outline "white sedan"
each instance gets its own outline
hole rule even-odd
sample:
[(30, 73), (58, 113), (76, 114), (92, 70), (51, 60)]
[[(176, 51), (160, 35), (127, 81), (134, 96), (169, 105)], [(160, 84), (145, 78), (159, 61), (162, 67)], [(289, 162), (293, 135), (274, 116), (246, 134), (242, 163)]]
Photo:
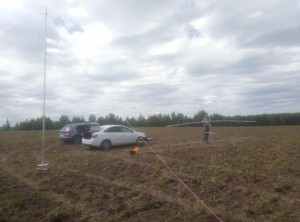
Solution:
[(98, 147), (104, 149), (108, 149), (112, 146), (120, 145), (135, 144), (136, 144), (142, 141), (145, 136), (146, 135), (142, 132), (138, 132), (131, 129), (125, 126), (119, 125), (103, 125), (105, 126), (100, 126), (99, 131), (93, 133), (89, 135), (85, 135), (83, 139), (82, 140), (82, 144), (87, 145), (94, 147)]

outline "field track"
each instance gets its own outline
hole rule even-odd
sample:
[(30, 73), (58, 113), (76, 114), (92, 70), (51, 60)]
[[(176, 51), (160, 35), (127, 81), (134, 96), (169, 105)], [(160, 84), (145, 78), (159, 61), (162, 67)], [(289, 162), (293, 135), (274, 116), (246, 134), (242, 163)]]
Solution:
[[(210, 144), (202, 144), (202, 129), (197, 127), (163, 128), (137, 128), (157, 140), (151, 147), (140, 147), (140, 151), (135, 155), (128, 155), (133, 146), (114, 147), (106, 152), (81, 145), (63, 144), (58, 139), (58, 131), (46, 131), (45, 161), (49, 166), (47, 172), (36, 171), (41, 158), (41, 131), (7, 132), (0, 132), (0, 221), (143, 221), (218, 221), (178, 180), (172, 173), (176, 174), (222, 221), (280, 221), (295, 222), (300, 221), (300, 126), (283, 126), (279, 127), (213, 127), (214, 134), (210, 135)], [(159, 158), (170, 168), (172, 172), (161, 162)]]

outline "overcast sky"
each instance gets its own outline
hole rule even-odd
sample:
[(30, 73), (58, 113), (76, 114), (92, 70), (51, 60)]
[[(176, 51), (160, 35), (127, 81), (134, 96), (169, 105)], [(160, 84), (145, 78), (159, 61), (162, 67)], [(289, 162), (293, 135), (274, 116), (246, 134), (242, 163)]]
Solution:
[(222, 1), (212, 0), (96, 0), (12, 0), (0, 2), (0, 127), (8, 119), (12, 125), (20, 121), (43, 116), (43, 90), (45, 43), (45, 8), (47, 4), (47, 55), (46, 78), (46, 115), (55, 121), (62, 115), (87, 117), (93, 112), (97, 117), (112, 113), (123, 118), (145, 116), (159, 113), (168, 114), (173, 112), (191, 116), (204, 109), (210, 114), (217, 113), (225, 115), (243, 115), (300, 111), (300, 1), (295, 0), (249, 1), (226, 0)]

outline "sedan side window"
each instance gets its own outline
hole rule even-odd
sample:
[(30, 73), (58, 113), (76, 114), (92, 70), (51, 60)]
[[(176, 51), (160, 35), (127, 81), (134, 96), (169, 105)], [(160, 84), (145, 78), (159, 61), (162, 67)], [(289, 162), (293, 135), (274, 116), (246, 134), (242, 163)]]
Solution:
[(129, 129), (125, 127), (120, 127), (121, 132), (132, 133), (132, 130)]
[(105, 132), (121, 132), (120, 127), (115, 126), (115, 127), (108, 128)]

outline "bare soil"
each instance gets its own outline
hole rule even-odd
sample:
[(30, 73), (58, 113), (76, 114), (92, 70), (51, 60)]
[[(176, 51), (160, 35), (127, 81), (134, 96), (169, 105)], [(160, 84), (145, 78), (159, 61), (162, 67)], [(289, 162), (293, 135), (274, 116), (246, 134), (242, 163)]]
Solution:
[[(81, 145), (63, 144), (58, 139), (58, 131), (46, 131), (45, 162), (49, 165), (47, 171), (38, 171), (37, 166), (41, 161), (42, 133), (38, 131), (14, 132), (0, 132), (0, 221), (144, 221), (282, 221), (293, 222), (300, 221), (300, 126), (288, 126), (284, 127), (214, 127), (208, 144), (202, 144), (202, 129), (185, 127), (179, 128), (137, 128), (157, 140), (153, 145), (141, 147), (136, 155), (128, 155), (133, 146), (116, 147), (106, 151), (91, 148)], [(206, 204), (211, 211), (204, 207), (202, 203)]]

